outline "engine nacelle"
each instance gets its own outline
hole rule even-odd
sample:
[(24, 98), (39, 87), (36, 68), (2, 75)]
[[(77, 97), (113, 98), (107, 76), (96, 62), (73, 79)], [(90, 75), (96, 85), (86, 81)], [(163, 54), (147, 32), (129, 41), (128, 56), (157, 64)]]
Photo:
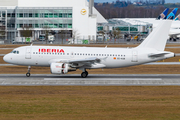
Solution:
[(52, 63), (50, 67), (52, 75), (53, 74), (64, 74), (68, 73), (69, 69), (69, 65), (65, 63)]

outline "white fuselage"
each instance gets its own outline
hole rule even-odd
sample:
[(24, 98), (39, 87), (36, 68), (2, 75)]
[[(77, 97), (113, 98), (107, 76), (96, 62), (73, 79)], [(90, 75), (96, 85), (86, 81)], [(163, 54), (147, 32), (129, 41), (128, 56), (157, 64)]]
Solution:
[(137, 65), (160, 60), (172, 57), (174, 57), (174, 53), (169, 52), (169, 54), (167, 54), (161, 57), (149, 57), (149, 55), (160, 52), (152, 48), (106, 48), (86, 47), (72, 47), (52, 46), (27, 46), (25, 47), (20, 47), (13, 50), (17, 52), (6, 54), (3, 59), (7, 62), (13, 64), (27, 66), (49, 66), (54, 62), (60, 63), (61, 62), (68, 63), (68, 61), (73, 60), (86, 59), (95, 57), (99, 59), (101, 59), (99, 63), (95, 63), (88, 67), (86, 68), (117, 68), (131, 66)]

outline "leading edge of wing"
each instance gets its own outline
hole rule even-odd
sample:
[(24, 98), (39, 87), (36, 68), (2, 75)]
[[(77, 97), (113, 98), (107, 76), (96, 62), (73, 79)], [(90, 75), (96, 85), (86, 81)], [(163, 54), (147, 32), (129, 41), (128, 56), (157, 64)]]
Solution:
[[(100, 59), (96, 57), (90, 57), (92, 58), (78, 59), (71, 59), (73, 60), (69, 59), (53, 59), (49, 61), (49, 64), (54, 63), (70, 63), (68, 64), (75, 63), (81, 63), (94, 62), (100, 62), (101, 59)], [(104, 57), (103, 59), (105, 59)]]
[(91, 58), (82, 59), (78, 59), (67, 61), (69, 63), (77, 63), (90, 62), (95, 62), (101, 60), (95, 57), (91, 57)]

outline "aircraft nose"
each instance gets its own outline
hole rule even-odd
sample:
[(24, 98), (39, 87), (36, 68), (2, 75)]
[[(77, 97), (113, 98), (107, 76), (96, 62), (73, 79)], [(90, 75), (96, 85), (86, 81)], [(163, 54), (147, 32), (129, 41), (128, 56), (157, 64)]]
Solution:
[(5, 55), (3, 58), (4, 61), (8, 63), (9, 62), (9, 58), (8, 55)]

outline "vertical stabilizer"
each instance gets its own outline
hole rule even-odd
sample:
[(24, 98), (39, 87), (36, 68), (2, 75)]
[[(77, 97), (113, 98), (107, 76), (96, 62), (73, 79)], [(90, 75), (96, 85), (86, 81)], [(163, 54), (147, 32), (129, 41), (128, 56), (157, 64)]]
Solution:
[(175, 19), (175, 21), (180, 20), (180, 13)]
[(172, 23), (172, 20), (160, 20), (162, 21), (149, 35), (137, 48), (153, 48), (160, 51), (164, 51), (168, 37), (170, 28)]
[(170, 8), (166, 8), (158, 17), (157, 20), (163, 19), (167, 16), (169, 9)]
[(174, 8), (176, 9), (172, 9), (174, 10), (166, 17), (163, 19), (175, 19), (175, 18), (178, 8)]

